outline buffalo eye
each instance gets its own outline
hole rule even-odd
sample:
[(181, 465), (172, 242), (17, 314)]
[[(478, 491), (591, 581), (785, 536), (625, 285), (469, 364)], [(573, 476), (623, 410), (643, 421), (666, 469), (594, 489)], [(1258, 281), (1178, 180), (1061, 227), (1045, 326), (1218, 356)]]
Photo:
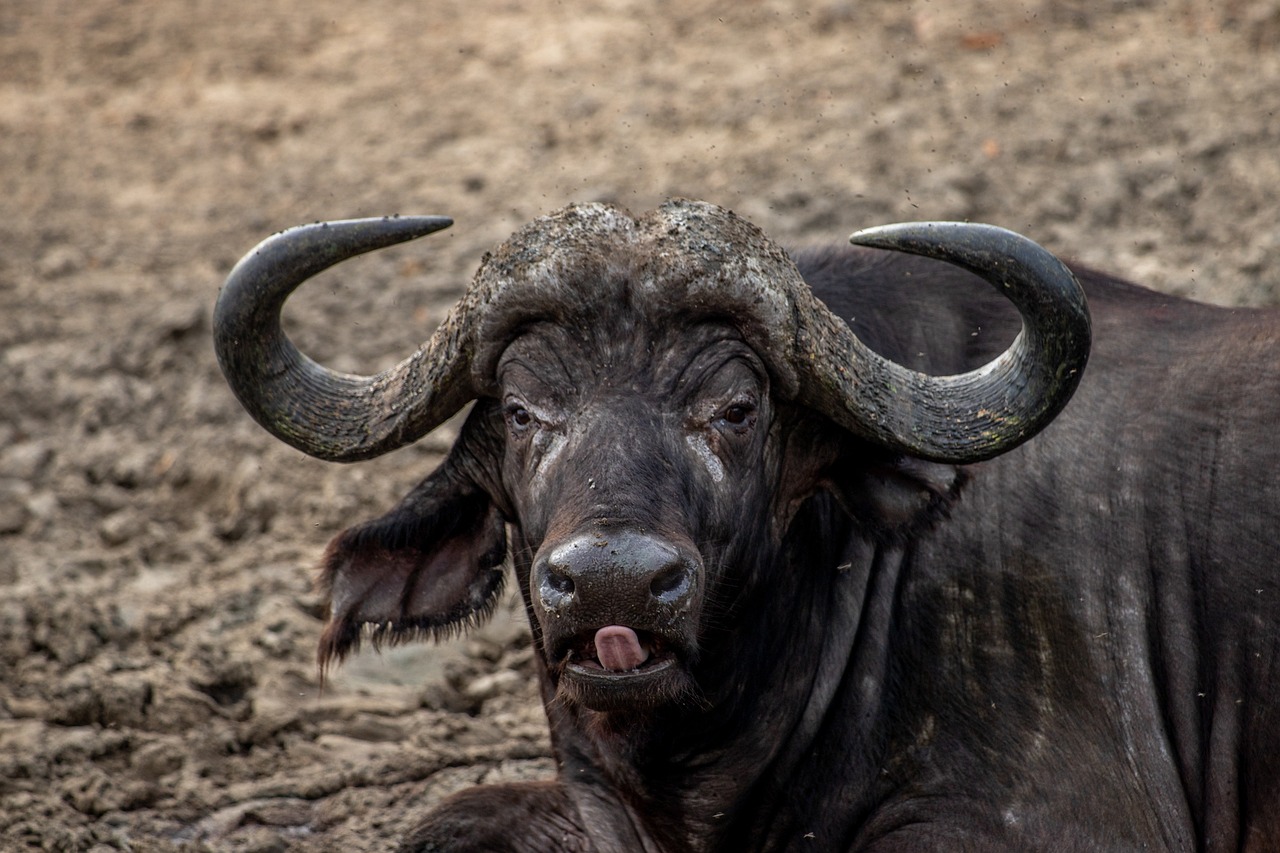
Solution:
[(510, 404), (506, 410), (506, 419), (511, 430), (515, 433), (523, 433), (537, 425), (537, 418), (525, 407), (518, 404)]
[(737, 432), (743, 432), (749, 429), (754, 425), (757, 411), (755, 406), (749, 402), (736, 402), (722, 411), (717, 419), (718, 424)]

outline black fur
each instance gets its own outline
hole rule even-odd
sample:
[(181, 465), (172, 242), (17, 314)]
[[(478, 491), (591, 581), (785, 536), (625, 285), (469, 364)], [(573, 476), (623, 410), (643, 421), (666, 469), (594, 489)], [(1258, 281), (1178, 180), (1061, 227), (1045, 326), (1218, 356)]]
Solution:
[[(431, 611), (373, 629), (375, 639), (404, 640), (482, 618), (496, 591), (492, 512), (510, 526), (513, 570), (533, 626), (559, 771), (557, 783), (472, 789), (444, 803), (405, 844), (406, 851), (1145, 850), (1280, 850), (1280, 574), (1280, 318), (1273, 312), (1215, 310), (1080, 269), (1095, 320), (1095, 350), (1077, 398), (1041, 436), (1000, 458), (962, 469), (893, 456), (850, 437), (775, 391), (767, 367), (745, 345), (729, 316), (652, 321), (630, 307), (621, 262), (611, 267), (619, 298), (589, 326), (545, 324), (524, 329), (498, 360), (495, 397), (478, 405), (449, 461), (391, 514), (336, 540), (325, 566), (331, 588), (351, 577), (409, 577), (420, 562), (397, 555), (460, 547), (481, 580)], [(552, 620), (536, 591), (550, 546), (583, 532), (624, 530), (655, 536), (697, 556), (699, 595), (688, 615), (631, 625), (678, 646), (680, 678), (658, 695), (636, 691), (632, 710), (589, 708), (561, 683), (573, 674), (547, 651), (620, 617), (606, 606)], [(1018, 330), (1018, 318), (986, 284), (944, 265), (861, 249), (797, 251), (794, 257), (814, 291), (875, 350), (933, 374), (968, 370), (1002, 351)], [(356, 640), (350, 609), (324, 658), (348, 651)]]

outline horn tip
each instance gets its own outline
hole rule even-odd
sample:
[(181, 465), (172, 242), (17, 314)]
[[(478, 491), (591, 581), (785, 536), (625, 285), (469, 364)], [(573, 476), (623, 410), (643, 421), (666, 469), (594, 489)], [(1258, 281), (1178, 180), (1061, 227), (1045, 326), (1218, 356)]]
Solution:
[(392, 222), (407, 231), (412, 231), (415, 236), (421, 236), (448, 228), (454, 224), (454, 220), (449, 216), (429, 215), (403, 215), (395, 214), (382, 217), (383, 222)]

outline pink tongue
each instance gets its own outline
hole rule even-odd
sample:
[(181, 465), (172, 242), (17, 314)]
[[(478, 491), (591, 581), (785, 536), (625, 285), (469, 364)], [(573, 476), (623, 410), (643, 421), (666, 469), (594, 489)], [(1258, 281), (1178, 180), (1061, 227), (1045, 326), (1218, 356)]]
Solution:
[(648, 652), (642, 648), (634, 630), (623, 626), (605, 626), (598, 630), (595, 636), (595, 646), (599, 662), (604, 669), (617, 672), (635, 669), (648, 659)]

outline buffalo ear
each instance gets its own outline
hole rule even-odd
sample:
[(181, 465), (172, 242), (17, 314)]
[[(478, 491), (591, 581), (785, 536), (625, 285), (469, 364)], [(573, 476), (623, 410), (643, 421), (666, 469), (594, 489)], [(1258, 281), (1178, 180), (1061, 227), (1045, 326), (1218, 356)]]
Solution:
[(868, 453), (846, 453), (838, 465), (831, 487), (838, 501), (853, 520), (869, 537), (882, 542), (900, 541), (946, 518), (968, 479), (967, 471), (954, 465), (931, 462), (908, 456), (888, 455), (873, 451)]
[(503, 564), (507, 548), (504, 520), (488, 495), (459, 473), (451, 457), (386, 515), (345, 530), (331, 542), (322, 561), (319, 585), (330, 601), (330, 620), (319, 643), (318, 658), (322, 669), (358, 649), (364, 636), (376, 645), (447, 636), (486, 619), (494, 610), (503, 582)]

